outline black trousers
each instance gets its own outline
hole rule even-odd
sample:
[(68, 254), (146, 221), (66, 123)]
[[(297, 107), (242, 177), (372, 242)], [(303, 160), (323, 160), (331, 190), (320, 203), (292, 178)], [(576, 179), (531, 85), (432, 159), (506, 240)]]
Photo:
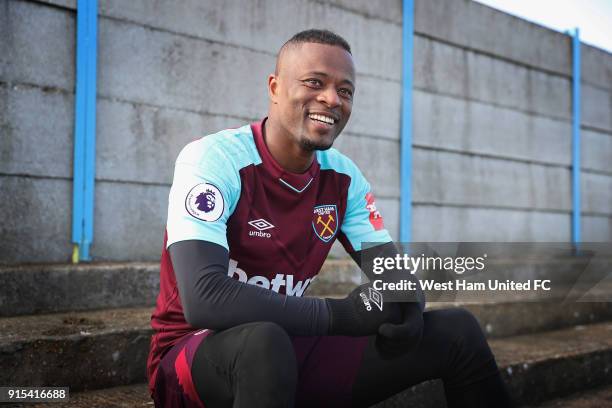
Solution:
[[(199, 346), (192, 364), (192, 376), (197, 392), (207, 408), (230, 407), (356, 406), (365, 407), (386, 399), (407, 388), (427, 380), (439, 378), (443, 380), (448, 407), (493, 407), (500, 408), (512, 406), (492, 353), (476, 319), (468, 311), (456, 308), (424, 312), (424, 336), (419, 345), (409, 352), (390, 354), (377, 346), (376, 337), (362, 338), (343, 337), (315, 339), (306, 351), (296, 349), (296, 339), (291, 337), (278, 325), (268, 322), (249, 323), (211, 334)], [(338, 384), (330, 384), (330, 378), (339, 378)], [(324, 347), (334, 348), (328, 352)]]

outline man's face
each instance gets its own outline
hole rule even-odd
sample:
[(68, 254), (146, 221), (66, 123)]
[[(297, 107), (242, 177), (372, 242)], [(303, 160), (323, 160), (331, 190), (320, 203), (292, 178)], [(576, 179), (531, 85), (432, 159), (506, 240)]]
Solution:
[(353, 61), (351, 55), (341, 47), (315, 43), (304, 43), (289, 48), (284, 51), (279, 62), (277, 74), (269, 77), (269, 88), (273, 113), (282, 127), (304, 151), (327, 150), (345, 126), (351, 114), (354, 91), (355, 77)]

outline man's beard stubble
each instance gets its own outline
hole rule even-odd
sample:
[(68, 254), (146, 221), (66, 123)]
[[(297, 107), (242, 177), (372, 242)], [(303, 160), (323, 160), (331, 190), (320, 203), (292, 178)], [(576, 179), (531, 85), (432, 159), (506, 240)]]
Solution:
[(333, 143), (328, 145), (321, 145), (314, 143), (307, 139), (305, 140), (300, 141), (300, 146), (306, 151), (312, 152), (317, 151), (322, 151), (327, 150), (331, 148)]
[(304, 137), (300, 138), (299, 145), (306, 151), (312, 152), (317, 151), (324, 151), (330, 149), (338, 136), (337, 134), (332, 141), (331, 143), (327, 144), (322, 144), (316, 143), (304, 136)]

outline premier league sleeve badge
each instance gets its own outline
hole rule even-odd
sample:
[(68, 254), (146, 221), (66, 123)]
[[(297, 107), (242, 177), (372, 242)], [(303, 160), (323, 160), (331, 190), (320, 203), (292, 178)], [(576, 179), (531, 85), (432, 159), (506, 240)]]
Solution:
[(220, 191), (215, 185), (208, 183), (200, 183), (193, 187), (186, 196), (185, 203), (186, 211), (193, 217), (203, 221), (210, 222), (218, 220), (224, 212), (224, 202), (223, 197)]

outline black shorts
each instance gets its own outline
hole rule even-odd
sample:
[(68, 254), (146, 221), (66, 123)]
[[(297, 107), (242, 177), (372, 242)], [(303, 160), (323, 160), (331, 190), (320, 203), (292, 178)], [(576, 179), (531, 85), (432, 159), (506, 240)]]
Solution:
[[(350, 399), (352, 386), (357, 374), (363, 353), (368, 343), (368, 337), (322, 336), (318, 337), (291, 337), (298, 365), (299, 380), (296, 398), (300, 405), (313, 406), (342, 406)], [(154, 396), (157, 406), (170, 407), (201, 408), (205, 406), (198, 396), (192, 379), (191, 372), (194, 355), (201, 343), (205, 347), (206, 337), (212, 333), (207, 330), (198, 330), (184, 336), (162, 359), (156, 377)], [(230, 334), (232, 329), (228, 329), (222, 333)]]

